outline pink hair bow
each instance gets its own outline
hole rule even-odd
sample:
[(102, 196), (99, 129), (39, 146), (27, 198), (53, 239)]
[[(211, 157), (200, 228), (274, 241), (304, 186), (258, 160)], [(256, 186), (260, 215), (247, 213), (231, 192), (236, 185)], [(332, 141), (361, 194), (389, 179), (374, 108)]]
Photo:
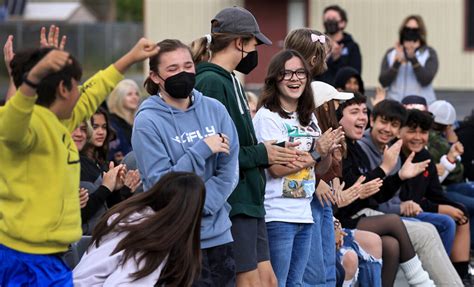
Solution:
[(311, 38), (312, 42), (316, 42), (319, 41), (319, 42), (324, 44), (326, 41), (326, 37), (323, 35), (319, 35), (319, 36), (315, 34), (311, 34)]

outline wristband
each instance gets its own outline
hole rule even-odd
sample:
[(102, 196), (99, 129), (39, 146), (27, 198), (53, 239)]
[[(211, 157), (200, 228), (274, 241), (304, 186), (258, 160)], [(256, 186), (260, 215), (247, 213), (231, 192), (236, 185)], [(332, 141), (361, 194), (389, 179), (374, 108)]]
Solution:
[(34, 89), (37, 89), (39, 84), (34, 83), (29, 80), (28, 79), (28, 73), (25, 73), (23, 77), (23, 83), (24, 83), (30, 87)]
[(313, 159), (316, 163), (319, 163), (321, 160), (321, 155), (315, 150), (314, 150), (310, 152), (310, 154)]
[(446, 156), (447, 161), (451, 163), (452, 164), (456, 164), (456, 159), (453, 161), (450, 160), (449, 157)]

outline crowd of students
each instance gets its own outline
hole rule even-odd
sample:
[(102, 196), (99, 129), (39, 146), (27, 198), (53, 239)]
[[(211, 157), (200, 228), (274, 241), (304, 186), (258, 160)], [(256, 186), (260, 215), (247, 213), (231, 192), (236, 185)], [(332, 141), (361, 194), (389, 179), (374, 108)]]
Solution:
[[(257, 46), (273, 44), (260, 30), (255, 17), (242, 7), (223, 8), (211, 21), (211, 33), (187, 45), (173, 38), (154, 43), (142, 37), (127, 54), (80, 85), (82, 70), (77, 60), (66, 51), (66, 38), (60, 38), (57, 26), (40, 32), (41, 47), (13, 53), (13, 36), (6, 40), (4, 56), (11, 79), (6, 102), (0, 109), (0, 286), (356, 286), (393, 286), (397, 277), (411, 286), (470, 286), (469, 267), (474, 199), (471, 139), (474, 127), (472, 115), (457, 130), (455, 108), (446, 101), (436, 101), (431, 83), (438, 68), (436, 52), (426, 44), (426, 29), (420, 16), (409, 16), (403, 21), (398, 44), (384, 55), (380, 77), (382, 86), (368, 105), (361, 73), (361, 53), (355, 40), (344, 31), (349, 17), (340, 6), (328, 6), (323, 13), (325, 33), (304, 27), (291, 31), (285, 38), (283, 50), (272, 57), (260, 96), (246, 93), (235, 71), (248, 75), (258, 64)], [(148, 59), (150, 72), (143, 85), (150, 96), (142, 100), (137, 83), (122, 76), (131, 65)], [(77, 266), (67, 266), (63, 259), (80, 236), (91, 236), (90, 244)]]

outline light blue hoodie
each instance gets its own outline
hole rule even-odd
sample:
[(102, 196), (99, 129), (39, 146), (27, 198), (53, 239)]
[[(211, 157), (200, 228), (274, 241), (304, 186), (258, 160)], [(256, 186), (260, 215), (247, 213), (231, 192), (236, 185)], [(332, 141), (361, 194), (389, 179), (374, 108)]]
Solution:
[[(201, 249), (213, 247), (232, 242), (231, 223), (229, 216), (230, 206), (226, 201), (238, 183), (238, 158), (239, 144), (237, 132), (232, 120), (224, 106), (218, 101), (204, 96), (197, 90), (192, 91), (192, 104), (185, 112), (169, 105), (158, 95), (152, 96), (143, 102), (137, 113), (134, 124), (132, 138), (132, 144), (136, 157), (138, 168), (141, 174), (145, 191), (150, 188), (165, 174), (171, 171), (181, 171), (194, 172), (204, 180), (206, 188), (206, 196), (201, 226)], [(230, 155), (222, 153), (214, 154), (204, 141), (205, 137), (213, 135), (221, 132), (230, 138)]]

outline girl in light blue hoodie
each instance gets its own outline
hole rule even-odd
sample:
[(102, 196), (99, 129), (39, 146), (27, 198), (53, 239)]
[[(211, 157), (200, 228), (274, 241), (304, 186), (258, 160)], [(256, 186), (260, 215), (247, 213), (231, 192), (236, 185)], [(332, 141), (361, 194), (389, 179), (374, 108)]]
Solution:
[(238, 179), (238, 137), (234, 124), (224, 106), (216, 100), (204, 96), (198, 91), (193, 89), (195, 72), (194, 65), (189, 48), (178, 40), (165, 40), (157, 44), (161, 51), (154, 57), (150, 58), (150, 75), (144, 84), (151, 96), (140, 106), (135, 119), (132, 137), (132, 145), (135, 152), (138, 166), (146, 190), (152, 186), (165, 174), (170, 171), (179, 171), (194, 172), (204, 180), (207, 191), (205, 201), (201, 226), (201, 248), (203, 252), (203, 271), (199, 280), (194, 286), (233, 286), (235, 282), (235, 266), (232, 249), (231, 222), (229, 218), (230, 205), (226, 201), (236, 186)]

